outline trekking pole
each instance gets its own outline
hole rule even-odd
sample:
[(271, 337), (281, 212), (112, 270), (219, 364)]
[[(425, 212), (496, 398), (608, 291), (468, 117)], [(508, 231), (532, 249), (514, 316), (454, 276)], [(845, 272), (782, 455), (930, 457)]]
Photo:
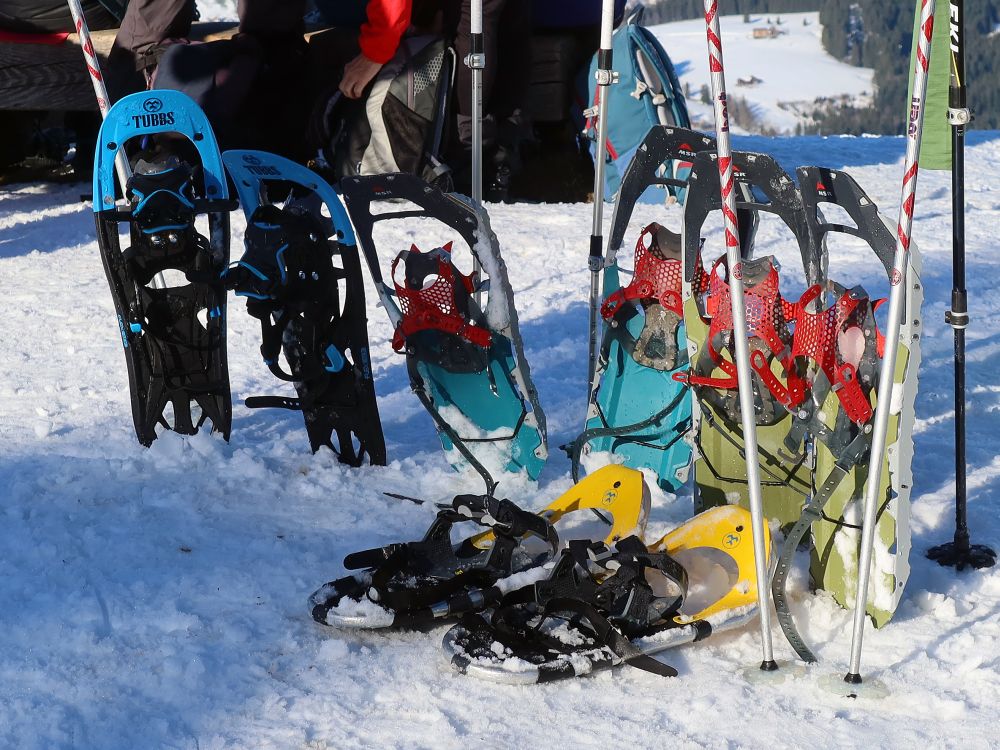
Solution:
[[(102, 119), (105, 119), (110, 108), (107, 91), (100, 68), (100, 62), (94, 49), (85, 17), (79, 0), (67, 0), (70, 11), (72, 15), (93, 87)], [(119, 149), (115, 159), (116, 172), (121, 184), (122, 194), (125, 194), (126, 186), (131, 176), (131, 170), (123, 151)]]
[(918, 158), (922, 131), (935, 0), (922, 0), (921, 6), (914, 78), (906, 133), (907, 143), (898, 220), (895, 254), (890, 279), (891, 286), (885, 335), (884, 352), (879, 379), (868, 475), (865, 487), (863, 522), (849, 671), (843, 679), (853, 685), (861, 684), (860, 665), (866, 615), (867, 597), (879, 502), (879, 495), (889, 419), (892, 408), (892, 393), (901, 321), (918, 171)]
[(588, 405), (592, 396), (599, 347), (600, 274), (603, 267), (603, 238), (602, 234), (608, 106), (608, 87), (618, 79), (612, 68), (613, 61), (612, 40), (614, 21), (614, 0), (602, 0), (601, 39), (595, 76), (598, 96), (597, 113), (597, 136), (593, 198), (593, 216), (588, 265), (591, 273), (589, 325)]
[[(482, 208), (483, 113), (482, 94), (482, 77), (486, 61), (484, 48), (482, 14), (482, 0), (471, 0), (470, 45), (470, 53), (465, 59), (465, 64), (470, 68), (472, 81), (472, 109), (471, 116), (472, 162), (471, 197), (478, 210)], [(478, 289), (482, 268), (477, 256), (474, 252), (473, 276), (476, 290), (475, 297), (478, 303), (480, 295)]]
[(969, 323), (965, 266), (965, 221), (964, 153), (966, 126), (972, 119), (967, 104), (964, 58), (964, 12), (962, 0), (951, 0), (950, 37), (951, 56), (948, 116), (952, 131), (953, 288), (951, 308), (945, 315), (946, 321), (954, 330), (955, 434), (956, 502), (955, 514), (956, 524), (953, 541), (933, 547), (927, 553), (927, 557), (945, 566), (953, 566), (961, 570), (968, 566), (978, 569), (990, 567), (996, 563), (996, 552), (984, 544), (971, 545), (967, 519), (966, 452), (966, 412), (965, 405), (966, 383), (965, 331)]
[(744, 454), (746, 462), (760, 618), (763, 658), (759, 668), (764, 671), (775, 671), (778, 667), (773, 657), (768, 574), (769, 563), (766, 554), (755, 415), (746, 321), (741, 257), (735, 200), (722, 45), (718, 14), (718, 0), (704, 0), (711, 84), (715, 110), (717, 154), (725, 232), (726, 250), (729, 269), (729, 280), (742, 431), (744, 435)]

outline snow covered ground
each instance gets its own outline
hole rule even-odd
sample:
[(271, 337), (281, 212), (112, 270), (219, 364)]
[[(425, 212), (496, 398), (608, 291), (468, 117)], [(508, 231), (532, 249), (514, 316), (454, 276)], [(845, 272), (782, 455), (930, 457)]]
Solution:
[[(851, 66), (830, 56), (821, 45), (822, 30), (818, 12), (785, 14), (751, 14), (749, 24), (744, 24), (742, 15), (720, 17), (729, 96), (745, 99), (750, 104), (757, 121), (752, 128), (737, 121), (744, 131), (792, 134), (797, 124), (811, 123), (810, 114), (817, 108), (817, 97), (851, 102), (859, 106), (867, 106), (873, 93), (873, 69)], [(695, 127), (714, 127), (712, 107), (699, 102), (701, 87), (709, 84), (707, 48), (704, 19), (694, 19), (650, 27), (669, 55), (678, 73), (682, 86), (689, 86), (692, 98), (687, 101)], [(754, 38), (754, 32), (775, 28), (779, 34), (773, 38)], [(746, 85), (740, 85), (739, 79), (746, 79)]]
[[(232, 303), (229, 345), (234, 398), (232, 443), (204, 434), (186, 440), (168, 433), (146, 450), (133, 439), (124, 359), (94, 235), (91, 209), (79, 199), (88, 186), (14, 186), (0, 192), (0, 297), (6, 301), (0, 381), (0, 746), (21, 749), (248, 748), (461, 747), (998, 747), (996, 709), (1000, 693), (1000, 569), (958, 574), (925, 560), (926, 549), (951, 537), (952, 521), (951, 331), (941, 322), (951, 291), (948, 175), (924, 172), (920, 180), (915, 235), (924, 252), (925, 326), (914, 467), (912, 576), (896, 619), (882, 631), (867, 631), (863, 672), (884, 681), (892, 692), (885, 701), (843, 700), (818, 687), (823, 676), (844, 673), (850, 644), (850, 613), (805, 590), (803, 557), (792, 585), (793, 609), (822, 662), (776, 686), (749, 683), (740, 670), (760, 660), (755, 627), (678, 649), (665, 657), (681, 674), (671, 681), (627, 668), (572, 682), (520, 688), (495, 686), (455, 674), (439, 653), (444, 626), (421, 632), (353, 634), (322, 628), (311, 621), (305, 599), (318, 585), (341, 574), (346, 552), (421, 535), (434, 509), (384, 497), (383, 490), (437, 500), (481, 488), (476, 476), (453, 474), (443, 458), (429, 418), (409, 392), (402, 358), (391, 351), (389, 324), (369, 294), (374, 366), (391, 463), (385, 468), (346, 469), (329, 454), (311, 455), (299, 414), (244, 409), (243, 397), (282, 389), (258, 360), (258, 324)], [(588, 205), (489, 207), (515, 287), (529, 359), (549, 419), (552, 456), (538, 487), (506, 479), (500, 491), (527, 506), (538, 508), (569, 486), (568, 464), (557, 447), (576, 434), (584, 416)], [(969, 331), (970, 520), (976, 540), (1000, 548), (1000, 304), (997, 300), (995, 236), (1000, 213), (998, 133), (975, 133), (968, 160), (969, 281), (973, 324)], [(811, 161), (849, 169), (884, 209), (895, 217), (903, 142), (895, 138), (770, 139), (737, 138), (737, 147), (774, 151), (788, 168)], [(690, 496), (656, 499), (649, 534), (658, 535), (691, 514)], [(794, 263), (783, 235), (766, 222), (758, 235), (762, 252), (777, 252), (795, 289)], [(832, 263), (846, 281), (865, 281), (867, 266), (846, 246), (834, 251)], [(675, 220), (677, 213), (641, 205), (638, 221)], [(785, 665), (794, 657), (775, 629), (775, 651)], [(234, 254), (238, 254), (244, 220), (234, 213)], [(399, 234), (387, 254), (409, 245)]]

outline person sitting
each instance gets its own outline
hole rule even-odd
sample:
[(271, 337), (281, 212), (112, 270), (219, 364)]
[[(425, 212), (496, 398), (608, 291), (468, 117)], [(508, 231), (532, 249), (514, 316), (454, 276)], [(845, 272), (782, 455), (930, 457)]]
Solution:
[[(306, 0), (238, 0), (239, 32), (233, 39), (197, 45), (186, 44), (196, 13), (195, 0), (131, 0), (110, 54), (107, 79), (111, 100), (145, 88), (175, 88), (191, 95), (205, 110), (223, 147), (260, 148), (298, 159), (305, 158), (303, 134), (311, 107), (311, 80), (304, 37)], [(359, 98), (386, 61), (392, 58), (410, 21), (411, 0), (349, 0), (336, 3), (354, 11), (356, 52), (344, 65), (339, 87), (346, 97)]]

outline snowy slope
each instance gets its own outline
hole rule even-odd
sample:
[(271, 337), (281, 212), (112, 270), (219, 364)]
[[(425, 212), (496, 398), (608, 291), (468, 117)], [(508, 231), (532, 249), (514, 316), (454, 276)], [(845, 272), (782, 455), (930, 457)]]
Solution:
[[(956, 575), (925, 560), (926, 548), (949, 538), (952, 521), (951, 331), (941, 321), (950, 293), (948, 176), (921, 175), (915, 235), (925, 254), (926, 322), (916, 434), (913, 573), (898, 616), (887, 628), (866, 634), (865, 671), (884, 680), (893, 693), (882, 702), (835, 698), (818, 687), (822, 676), (844, 672), (850, 643), (850, 614), (804, 589), (804, 557), (793, 581), (793, 610), (823, 662), (776, 686), (750, 684), (740, 670), (760, 660), (754, 627), (667, 654), (682, 676), (670, 681), (627, 668), (570, 683), (524, 688), (498, 687), (454, 674), (439, 653), (444, 626), (421, 632), (353, 635), (322, 628), (310, 620), (305, 597), (320, 584), (340, 574), (345, 553), (422, 534), (434, 510), (383, 497), (384, 490), (438, 500), (481, 487), (476, 477), (451, 473), (438, 446), (429, 418), (408, 391), (402, 358), (391, 352), (388, 321), (369, 296), (373, 357), (391, 464), (384, 468), (345, 469), (328, 454), (312, 456), (298, 414), (245, 409), (242, 397), (281, 390), (258, 359), (258, 327), (237, 302), (231, 305), (230, 359), (235, 403), (232, 443), (203, 434), (188, 440), (167, 434), (146, 450), (132, 436), (124, 361), (94, 236), (91, 208), (78, 199), (87, 186), (19, 186), (0, 192), (0, 295), (6, 302), (0, 379), (0, 748), (38, 749), (231, 748), (697, 747), (996, 747), (996, 708), (1000, 692), (1000, 569)], [(550, 421), (552, 457), (538, 487), (507, 480), (500, 488), (511, 498), (538, 508), (569, 485), (568, 464), (556, 448), (578, 431), (584, 417), (588, 206), (490, 206), (516, 293), (531, 367)], [(976, 134), (969, 157), (970, 403), (969, 421), (970, 513), (975, 539), (1000, 548), (1000, 304), (996, 300), (995, 230), (1000, 212), (993, 176), (1000, 170), (996, 133)], [(849, 169), (877, 201), (894, 216), (901, 170), (901, 139), (777, 139), (737, 139), (737, 147), (772, 148), (786, 165), (820, 161)], [(649, 534), (659, 534), (691, 513), (690, 497), (656, 499)], [(865, 280), (867, 266), (847, 247), (832, 256), (844, 280)], [(782, 234), (765, 223), (758, 236), (762, 251), (790, 255)], [(639, 221), (676, 219), (676, 213), (641, 205)], [(786, 665), (794, 656), (776, 629), (775, 651)], [(798, 287), (792, 263), (785, 262), (790, 288)], [(242, 234), (243, 219), (234, 213), (234, 238)], [(401, 234), (387, 254), (410, 244)]]
[[(782, 134), (794, 133), (797, 124), (808, 124), (810, 112), (825, 102), (817, 102), (818, 98), (848, 101), (860, 106), (868, 106), (873, 90), (873, 69), (854, 67), (835, 59), (826, 52), (821, 43), (822, 29), (817, 12), (774, 15), (750, 15), (751, 24), (744, 24), (742, 15), (720, 17), (729, 96), (748, 100), (758, 121), (751, 126), (737, 121), (742, 131)], [(713, 127), (711, 106), (700, 103), (701, 86), (709, 84), (706, 32), (703, 18), (654, 26), (650, 28), (664, 46), (676, 68), (682, 85), (689, 86), (692, 100), (687, 101), (696, 127)], [(773, 28), (782, 32), (776, 38), (753, 39), (753, 30)], [(753, 77), (762, 81), (751, 86), (740, 85), (738, 79)]]

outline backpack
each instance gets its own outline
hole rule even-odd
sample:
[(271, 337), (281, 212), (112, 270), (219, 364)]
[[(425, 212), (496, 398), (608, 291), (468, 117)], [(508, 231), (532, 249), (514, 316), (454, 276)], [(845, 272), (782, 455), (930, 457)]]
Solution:
[[(605, 194), (610, 202), (617, 193), (623, 175), (637, 148), (653, 125), (674, 125), (689, 129), (690, 123), (683, 93), (669, 56), (652, 33), (640, 24), (641, 9), (629, 17), (615, 31), (613, 37), (613, 69), (619, 73), (619, 81), (607, 88), (609, 113), (605, 178)], [(584, 112), (586, 119), (585, 132), (590, 139), (592, 157), (596, 154), (597, 128), (597, 88), (594, 76), (597, 69), (597, 55), (591, 61), (586, 89), (591, 107)], [(663, 202), (663, 196), (652, 188), (640, 198), (641, 202)], [(691, 169), (689, 164), (670, 165), (672, 170)]]
[(440, 160), (455, 66), (454, 51), (437, 36), (404, 37), (394, 57), (377, 74), (364, 102), (349, 101), (337, 91), (326, 103), (322, 119), (321, 150), (323, 158), (337, 179), (354, 176), (403, 172), (415, 174), (432, 184), (448, 185), (449, 168)]

